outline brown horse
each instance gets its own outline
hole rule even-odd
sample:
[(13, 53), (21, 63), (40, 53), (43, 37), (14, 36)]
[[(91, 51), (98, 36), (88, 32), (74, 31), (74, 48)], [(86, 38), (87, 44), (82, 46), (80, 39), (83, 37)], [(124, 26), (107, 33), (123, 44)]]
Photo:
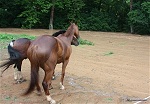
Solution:
[[(4, 70), (1, 70), (1, 74), (12, 65), (14, 65), (14, 78), (16, 81), (16, 83), (20, 83), (24, 81), (25, 81), (25, 80), (22, 75), (21, 71), (22, 61), (27, 58), (27, 51), (29, 46), (33, 40), (31, 40), (27, 38), (20, 38), (16, 40), (12, 40), (8, 46), (8, 49), (9, 57), (8, 61), (7, 61), (1, 65), (0, 66), (0, 67), (4, 67)], [(52, 35), (52, 36), (57, 37), (57, 36), (66, 32), (65, 30), (61, 30), (57, 32)], [(73, 38), (72, 43), (70, 44), (74, 45), (78, 44), (78, 42), (76, 38)], [(53, 79), (55, 78), (53, 75)]]
[(27, 57), (29, 58), (31, 65), (31, 79), (30, 84), (28, 89), (25, 93), (24, 95), (26, 95), (30, 93), (34, 90), (35, 86), (37, 87), (37, 91), (40, 92), (41, 92), (41, 88), (40, 88), (38, 79), (39, 77), (38, 72), (40, 67), (44, 70), (45, 74), (45, 76), (42, 83), (47, 100), (51, 103), (56, 103), (55, 100), (52, 99), (49, 92), (49, 87), (51, 84), (51, 78), (53, 74), (56, 64), (62, 63), (62, 71), (60, 83), (60, 89), (64, 89), (63, 80), (64, 80), (65, 72), (66, 67), (69, 61), (69, 58), (72, 52), (71, 43), (71, 42), (73, 39), (74, 38), (78, 39), (80, 37), (79, 34), (78, 26), (76, 24), (72, 23), (71, 24), (68, 28), (65, 33), (60, 35), (56, 37), (51, 37), (47, 35), (44, 35), (39, 37), (31, 43), (31, 44), (28, 49), (27, 53)]
[[(29, 46), (32, 41), (32, 40), (25, 38), (20, 38), (16, 40), (12, 40), (8, 46), (8, 49), (9, 57), (7, 61), (1, 65), (0, 66), (0, 67), (4, 67), (4, 70), (1, 70), (1, 77), (3, 73), (6, 69), (7, 69), (12, 65), (14, 65), (14, 78), (18, 84), (19, 83), (20, 83), (24, 81), (23, 77), (21, 73), (21, 71), (22, 61), (27, 58), (27, 51)], [(16, 69), (17, 67), (17, 71)]]

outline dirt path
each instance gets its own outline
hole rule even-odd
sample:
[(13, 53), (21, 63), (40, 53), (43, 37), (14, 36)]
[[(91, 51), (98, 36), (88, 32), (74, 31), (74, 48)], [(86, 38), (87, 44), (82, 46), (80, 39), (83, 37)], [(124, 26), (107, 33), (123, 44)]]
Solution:
[[(84, 39), (90, 40), (90, 41), (94, 42), (95, 46), (79, 46), (77, 47), (73, 46), (73, 52), (71, 56), (70, 61), (67, 67), (65, 81), (65, 90), (59, 90), (59, 84), (61, 68), (61, 64), (56, 67), (56, 74), (57, 78), (52, 83), (54, 89), (50, 90), (52, 97), (56, 100), (58, 104), (132, 104), (149, 96), (150, 96), (150, 82), (149, 73), (150, 75), (149, 66), (149, 58), (150, 50), (149, 52), (150, 45), (148, 36), (144, 36), (136, 35), (134, 36), (130, 34), (120, 33), (98, 32), (80, 31), (80, 36)], [(38, 96), (34, 93), (33, 93), (25, 97), (19, 95), (26, 90), (29, 84), (30, 80), (30, 65), (28, 59), (23, 62), (22, 72), (27, 81), (21, 84), (14, 84), (13, 75), (13, 68), (11, 68), (4, 73), (2, 78), (0, 78), (0, 91), (1, 93), (0, 104), (48, 104), (45, 97), (44, 92), (42, 96)], [(0, 29), (0, 33), (10, 33), (36, 35), (51, 34), (57, 30), (52, 31), (41, 29), (30, 30), (20, 29), (14, 29)], [(1, 60), (8, 57), (6, 50), (1, 50)], [(40, 72), (40, 76), (41, 82), (44, 74), (42, 69)], [(150, 103), (150, 101), (148, 100), (138, 104), (146, 104)], [(138, 100), (136, 101), (129, 101), (131, 100)]]

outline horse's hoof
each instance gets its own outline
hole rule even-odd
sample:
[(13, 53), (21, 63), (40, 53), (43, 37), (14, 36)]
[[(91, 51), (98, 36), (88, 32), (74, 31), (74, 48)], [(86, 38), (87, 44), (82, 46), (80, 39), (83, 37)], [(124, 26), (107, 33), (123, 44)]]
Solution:
[(64, 90), (66, 88), (62, 85), (60, 88), (60, 90)]
[(35, 93), (39, 96), (41, 96), (42, 95), (41, 91), (38, 91)]
[(52, 80), (55, 80), (55, 76), (56, 75), (52, 76)]
[(51, 102), (49, 103), (51, 104), (56, 104), (56, 101), (52, 99), (50, 95), (46, 96), (47, 100), (47, 101)]
[(20, 80), (16, 80), (16, 84), (20, 84), (28, 80), (24, 79), (18, 79)]
[(53, 89), (52, 85), (51, 87), (50, 85), (49, 90)]
[(60, 89), (62, 90), (66, 89), (65, 88), (60, 81)]
[(20, 82), (16, 81), (15, 80), (14, 84), (20, 84)]
[(17, 81), (19, 79), (16, 77), (14, 77), (14, 80)]
[(16, 83), (17, 84), (21, 84), (23, 82), (21, 80), (17, 80)]
[(52, 99), (50, 100), (50, 104), (56, 104), (56, 101)]
[(22, 82), (26, 82), (27, 80), (26, 79), (22, 79)]

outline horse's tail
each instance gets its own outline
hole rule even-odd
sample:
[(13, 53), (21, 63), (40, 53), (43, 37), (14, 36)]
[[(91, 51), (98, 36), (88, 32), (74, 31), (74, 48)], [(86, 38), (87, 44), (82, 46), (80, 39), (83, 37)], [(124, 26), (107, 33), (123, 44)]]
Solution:
[[(38, 72), (37, 68), (38, 69), (37, 67), (33, 67), (32, 69), (31, 67), (31, 78), (29, 87), (25, 93), (22, 95), (27, 95), (31, 93), (34, 89), (36, 85), (38, 82), (39, 77)], [(32, 66), (32, 65), (31, 64), (31, 66)]]
[(4, 70), (3, 68), (2, 73), (9, 68), (9, 66), (14, 64), (14, 61), (10, 60), (9, 60), (5, 62), (1, 65), (0, 66), (0, 67), (4, 67)]
[(32, 51), (34, 50), (31, 48), (29, 48), (28, 53), (29, 54), (31, 55), (27, 55), (30, 57), (28, 57), (30, 61), (31, 65), (31, 77), (30, 84), (27, 90), (23, 95), (27, 95), (31, 93), (34, 89), (39, 80), (39, 73), (38, 75), (39, 67), (38, 58), (37, 57), (36, 50)]
[(7, 69), (12, 65), (15, 64), (14, 68), (15, 66), (16, 68), (16, 65), (21, 58), (21, 56), (20, 52), (19, 52), (11, 46), (11, 44), (13, 41), (8, 45), (8, 49), (9, 57), (7, 61), (0, 65), (0, 67), (4, 67), (4, 70), (1, 72), (3, 72)]

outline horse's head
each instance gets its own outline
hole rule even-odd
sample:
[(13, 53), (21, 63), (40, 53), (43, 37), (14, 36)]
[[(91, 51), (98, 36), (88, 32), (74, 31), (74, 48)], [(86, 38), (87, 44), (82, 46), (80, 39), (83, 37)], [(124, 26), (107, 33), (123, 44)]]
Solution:
[[(60, 35), (61, 34), (63, 34), (67, 31), (65, 30), (61, 30), (59, 31), (54, 33), (52, 36), (56, 37)], [(73, 45), (78, 46), (79, 44), (78, 40), (76, 39), (78, 38), (73, 37), (72, 42), (71, 40), (71, 45)]]
[(74, 34), (75, 38), (79, 39), (80, 38), (78, 26), (74, 23), (72, 23), (74, 31)]
[(75, 44), (73, 45), (78, 46), (79, 45), (79, 41), (77, 40), (80, 38), (78, 26), (74, 23), (72, 23), (74, 31), (74, 34), (71, 44)]
[(73, 37), (72, 42), (71, 40), (71, 45), (73, 45), (78, 46), (79, 44), (79, 42), (77, 38)]

